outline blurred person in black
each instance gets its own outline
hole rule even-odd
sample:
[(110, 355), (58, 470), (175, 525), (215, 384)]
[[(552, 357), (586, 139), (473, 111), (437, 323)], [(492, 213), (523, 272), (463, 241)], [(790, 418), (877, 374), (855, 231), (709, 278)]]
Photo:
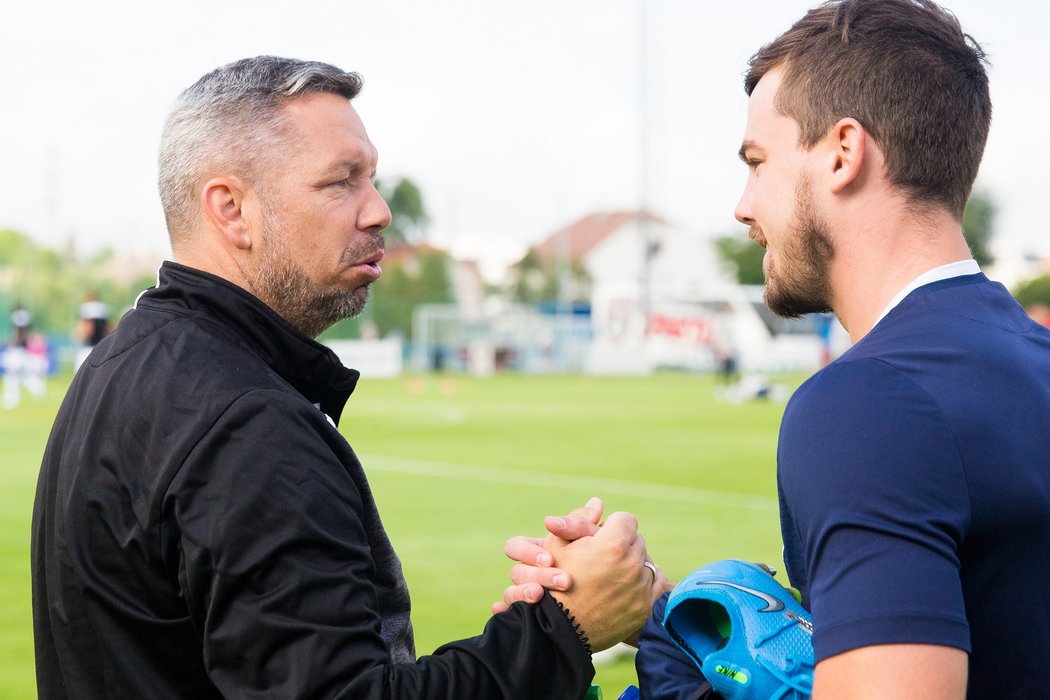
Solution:
[(78, 309), (78, 322), (75, 334), (82, 347), (78, 350), (75, 365), (77, 370), (87, 358), (91, 351), (110, 331), (110, 311), (108, 305), (101, 301), (95, 292), (90, 292)]

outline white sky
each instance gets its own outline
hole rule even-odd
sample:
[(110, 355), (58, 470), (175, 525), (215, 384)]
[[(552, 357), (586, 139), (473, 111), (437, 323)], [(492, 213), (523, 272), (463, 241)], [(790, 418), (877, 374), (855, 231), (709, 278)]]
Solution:
[[(326, 61), (363, 74), (367, 87), (355, 102), (380, 153), (380, 178), (410, 177), (420, 185), (432, 216), (428, 240), (493, 266), (509, 261), (565, 223), (595, 210), (636, 208), (641, 200), (641, 7), (645, 1), (648, 65), (644, 91), (649, 117), (646, 191), (651, 209), (702, 236), (741, 230), (731, 215), (746, 174), (736, 155), (747, 112), (741, 77), (748, 57), (816, 3), (798, 0), (532, 0), (526, 3), (501, 0), (317, 0), (306, 2), (171, 0), (7, 0), (0, 9), (0, 61), (6, 75), (0, 107), (0, 228), (11, 227), (52, 245), (72, 235), (81, 251), (105, 246), (166, 255), (168, 248), (155, 186), (157, 141), (167, 108), (179, 92), (208, 70), (238, 58), (265, 53)], [(1047, 58), (1050, 4), (1034, 0), (944, 0), (990, 54), (994, 119), (979, 181), (1001, 206), (996, 237), (1033, 249), (1050, 239), (1044, 203), (1049, 186), (1041, 177), (1050, 159), (1050, 62)]]

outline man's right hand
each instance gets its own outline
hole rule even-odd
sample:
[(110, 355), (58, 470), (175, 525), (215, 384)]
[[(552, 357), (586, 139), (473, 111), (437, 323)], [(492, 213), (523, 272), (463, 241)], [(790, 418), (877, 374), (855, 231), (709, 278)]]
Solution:
[(582, 537), (595, 535), (598, 531), (604, 505), (600, 499), (594, 496), (582, 507), (574, 510), (566, 516), (549, 516), (544, 519), (544, 525), (549, 534), (544, 538), (535, 538), (520, 536), (510, 538), (505, 545), (505, 556), (516, 562), (511, 571), (511, 578), (514, 584), (506, 589), (503, 601), (492, 604), (493, 613), (503, 612), (514, 602), (521, 601), (536, 603), (543, 597), (544, 589), (555, 591), (567, 591), (572, 585), (572, 574), (554, 566), (553, 552)]
[(566, 591), (551, 591), (551, 595), (568, 610), (587, 637), (593, 651), (600, 651), (635, 636), (650, 615), (654, 588), (662, 590), (667, 583), (662, 574), (648, 568), (646, 546), (637, 529), (637, 520), (629, 513), (617, 512), (609, 516), (594, 535), (584, 536), (553, 551), (554, 564), (557, 568), (572, 572), (572, 584)]
[(601, 499), (593, 498), (584, 506), (563, 517), (549, 517), (544, 520), (549, 533), (546, 538), (513, 537), (505, 545), (506, 556), (517, 562), (510, 573), (514, 584), (506, 589), (503, 602), (494, 604), (493, 611), (500, 612), (516, 601), (539, 602), (546, 588), (572, 614), (587, 636), (593, 649), (598, 650), (632, 638), (648, 616), (652, 602), (671, 586), (660, 570), (646, 566), (647, 557), (645, 543), (637, 531), (637, 521), (628, 513), (614, 513), (604, 524), (599, 525), (603, 509)]

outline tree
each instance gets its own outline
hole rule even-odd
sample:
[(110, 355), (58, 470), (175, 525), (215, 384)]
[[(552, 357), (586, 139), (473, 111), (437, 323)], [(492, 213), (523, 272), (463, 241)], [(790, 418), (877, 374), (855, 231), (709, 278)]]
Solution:
[(511, 296), (515, 301), (530, 305), (544, 303), (588, 301), (590, 297), (591, 279), (584, 266), (578, 261), (572, 260), (563, 272), (556, 261), (545, 260), (534, 247), (530, 247), (522, 258), (515, 266), (516, 278), (511, 290)]
[(735, 235), (727, 235), (716, 239), (716, 246), (721, 258), (733, 269), (738, 283), (746, 285), (764, 285), (763, 258), (766, 250), (745, 236)]
[(453, 296), (450, 268), (453, 262), (448, 254), (441, 250), (428, 249), (420, 251), (403, 262), (391, 266), (389, 277), (384, 270), (384, 278), (376, 289), (372, 303), (372, 318), (380, 335), (385, 336), (397, 331), (407, 338), (412, 338), (412, 316), (415, 306), (426, 303), (450, 303)]
[(392, 248), (420, 242), (429, 220), (421, 191), (412, 181), (406, 178), (401, 178), (392, 186), (378, 179), (375, 185), (391, 210), (391, 223), (384, 233), (384, 238), (388, 247)]
[(512, 292), (513, 299), (521, 303), (532, 305), (544, 300), (545, 296), (552, 294), (549, 283), (551, 276), (545, 273), (542, 262), (535, 248), (530, 247), (516, 266), (517, 275)]
[(67, 337), (75, 325), (79, 306), (89, 292), (94, 293), (116, 313), (128, 308), (141, 290), (153, 284), (155, 277), (141, 277), (129, 283), (114, 280), (112, 273), (113, 250), (105, 250), (83, 258), (35, 244), (30, 237), (14, 230), (0, 230), (0, 341), (5, 327), (6, 316), (16, 303), (23, 304), (33, 315), (33, 328), (56, 338)]
[(994, 225), (996, 216), (998, 212), (997, 207), (989, 194), (983, 191), (977, 190), (972, 194), (963, 214), (962, 224), (964, 236), (972, 254), (977, 263), (983, 267), (992, 263), (994, 258), (989, 249), (989, 245), (994, 233)]
[(1027, 309), (1039, 306), (1050, 308), (1050, 273), (1027, 281), (1020, 284), (1012, 291), (1013, 295), (1020, 305)]
[(23, 262), (33, 247), (31, 240), (26, 236), (14, 230), (6, 229), (0, 231), (0, 266), (14, 266)]

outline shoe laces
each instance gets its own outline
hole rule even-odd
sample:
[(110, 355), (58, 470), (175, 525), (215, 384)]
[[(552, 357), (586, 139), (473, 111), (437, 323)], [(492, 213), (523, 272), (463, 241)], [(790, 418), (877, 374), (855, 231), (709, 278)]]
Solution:
[(780, 700), (784, 699), (799, 700), (810, 697), (812, 693), (813, 681), (813, 672), (807, 663), (794, 657), (786, 657), (787, 668), (782, 670), (760, 655), (756, 655), (756, 660), (773, 676), (783, 684), (771, 695), (769, 700)]
[[(756, 653), (755, 658), (769, 673), (782, 683), (779, 689), (772, 694), (769, 700), (796, 699), (808, 698), (812, 695), (813, 673), (811, 665), (805, 661), (791, 656), (785, 658), (786, 669), (779, 668), (761, 654)], [(785, 623), (756, 639), (755, 645), (756, 649), (785, 631), (801, 623), (796, 619), (787, 618)]]
[(783, 632), (796, 625), (800, 624), (799, 619), (785, 618), (784, 623), (769, 632), (756, 637), (755, 644), (756, 649)]

